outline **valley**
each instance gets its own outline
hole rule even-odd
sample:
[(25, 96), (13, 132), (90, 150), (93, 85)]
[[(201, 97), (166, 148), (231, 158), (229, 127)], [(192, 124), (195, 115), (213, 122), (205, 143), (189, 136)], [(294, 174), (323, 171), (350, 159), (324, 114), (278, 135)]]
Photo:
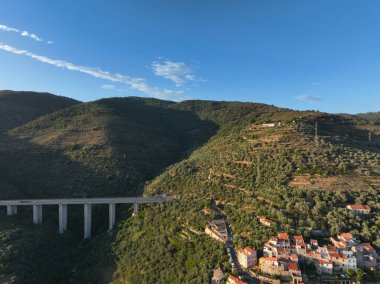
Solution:
[[(216, 205), (222, 211), (233, 232), (233, 248), (253, 247), (262, 257), (265, 243), (282, 232), (307, 238), (318, 238), (323, 244), (331, 236), (350, 233), (363, 242), (371, 243), (376, 248), (380, 248), (380, 201), (379, 197), (380, 163), (380, 127), (365, 116), (330, 114), (312, 111), (295, 111), (262, 104), (233, 102), (195, 101), (174, 102), (133, 97), (105, 99), (83, 103), (50, 95), (45, 103), (45, 97), (31, 93), (29, 99), (36, 102), (19, 101), (16, 94), (11, 106), (26, 111), (1, 125), (0, 150), (0, 199), (47, 198), (69, 198), (166, 195), (176, 197), (172, 201), (158, 205), (144, 205), (138, 214), (132, 218), (130, 206), (123, 206), (117, 215), (117, 225), (111, 234), (106, 232), (106, 208), (97, 208), (93, 213), (101, 221), (95, 221), (93, 239), (82, 242), (82, 208), (72, 209), (70, 219), (76, 220), (63, 236), (57, 233), (55, 211), (47, 211), (45, 223), (37, 227), (30, 224), (31, 213), (24, 210), (9, 219), (1, 215), (0, 249), (5, 252), (1, 257), (0, 282), (22, 283), (29, 279), (29, 283), (67, 283), (70, 278), (73, 283), (208, 283), (217, 267), (232, 275), (238, 275), (231, 265), (224, 244), (209, 237), (204, 233), (207, 222), (223, 217), (214, 210)], [(371, 208), (370, 215), (356, 215), (345, 207), (350, 204), (364, 204)], [(273, 222), (274, 226), (263, 225), (259, 219), (263, 216)], [(51, 258), (50, 250), (57, 250), (55, 258)], [(49, 263), (49, 272), (42, 268), (44, 263)], [(34, 105), (42, 106), (40, 110), (35, 111)], [(72, 271), (74, 258), (77, 263)]]

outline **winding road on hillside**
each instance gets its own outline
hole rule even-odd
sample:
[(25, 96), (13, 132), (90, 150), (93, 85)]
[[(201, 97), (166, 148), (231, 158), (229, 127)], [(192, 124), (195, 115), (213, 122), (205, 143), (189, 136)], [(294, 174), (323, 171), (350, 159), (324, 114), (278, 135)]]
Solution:
[(228, 239), (229, 239), (225, 244), (230, 260), (231, 266), (233, 262), (234, 267), (235, 266), (234, 270), (236, 270), (239, 275), (245, 281), (249, 284), (258, 284), (260, 283), (258, 279), (254, 278), (249, 272), (242, 268), (238, 260), (237, 255), (235, 248), (233, 244), (233, 232), (229, 224), (226, 216), (223, 211), (218, 208), (214, 201), (213, 201), (211, 205), (213, 211), (217, 214), (225, 221), (228, 235)]

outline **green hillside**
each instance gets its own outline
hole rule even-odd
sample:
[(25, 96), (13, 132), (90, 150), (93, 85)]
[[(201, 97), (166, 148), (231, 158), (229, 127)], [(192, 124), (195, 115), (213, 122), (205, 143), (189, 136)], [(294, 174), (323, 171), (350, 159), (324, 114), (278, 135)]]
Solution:
[[(71, 236), (59, 237), (52, 233), (40, 236), (37, 229), (32, 232), (45, 240), (56, 240), (56, 246), (66, 248), (66, 254), (51, 263), (51, 271), (70, 278), (76, 283), (191, 283), (207, 283), (213, 268), (220, 265), (230, 272), (227, 256), (222, 245), (203, 234), (206, 222), (216, 217), (210, 207), (213, 201), (226, 214), (235, 235), (234, 242), (236, 246), (251, 245), (258, 248), (279, 230), (310, 236), (317, 229), (333, 234), (350, 231), (380, 247), (380, 208), (380, 127), (356, 116), (328, 114), (310, 111), (295, 111), (262, 104), (233, 102), (189, 101), (177, 103), (152, 99), (130, 98), (112, 98), (73, 106), (44, 116), (9, 131), (0, 140), (0, 198), (29, 197), (139, 195), (170, 194), (176, 197), (175, 201), (157, 206), (144, 206), (137, 216), (131, 218), (127, 208), (119, 211), (119, 227), (113, 234), (105, 233), (105, 208), (99, 208), (94, 213), (98, 220), (94, 225), (95, 237), (88, 242), (80, 242), (81, 208), (72, 212), (73, 223), (69, 231), (77, 231)], [(19, 218), (30, 216), (30, 212), (20, 212), (20, 216), (1, 230), (7, 237), (0, 240), (0, 249), (12, 244), (8, 253), (23, 247), (25, 241), (17, 237), (12, 243), (12, 237), (26, 228)], [(344, 209), (347, 203), (367, 203), (374, 212), (369, 216), (356, 216)], [(4, 277), (11, 275), (24, 275), (22, 268), (11, 258), (5, 261)], [(257, 219), (263, 214), (277, 223), (276, 227), (263, 227)], [(48, 217), (44, 231), (57, 230), (53, 216), (50, 222)], [(43, 276), (39, 283), (49, 283), (52, 278)], [(35, 278), (44, 275), (43, 271), (34, 269)], [(76, 273), (69, 273), (74, 264)], [(25, 263), (33, 260), (26, 258)]]
[[(226, 213), (235, 235), (234, 244), (239, 247), (250, 245), (258, 248), (281, 228), (286, 231), (310, 236), (313, 230), (321, 230), (335, 234), (349, 231), (360, 236), (365, 241), (372, 241), (379, 247), (380, 213), (379, 192), (380, 170), (379, 137), (373, 133), (371, 144), (368, 140), (368, 127), (363, 120), (348, 116), (333, 116), (325, 114), (309, 112), (297, 112), (252, 104), (197, 102), (186, 102), (175, 106), (179, 108), (194, 110), (200, 117), (212, 120), (220, 126), (218, 133), (205, 145), (194, 152), (189, 158), (169, 167), (166, 171), (147, 185), (144, 191), (146, 195), (165, 193), (182, 198), (176, 202), (198, 209), (194, 212), (180, 212), (180, 206), (169, 205), (165, 208), (170, 216), (181, 216), (181, 222), (177, 222), (175, 231), (164, 233), (167, 239), (185, 241), (184, 232), (189, 233), (193, 238), (200, 237), (193, 233), (194, 229), (203, 232), (206, 221), (211, 219), (208, 208), (212, 200)], [(156, 275), (145, 271), (145, 267), (131, 271), (130, 267), (139, 263), (147, 263), (144, 257), (135, 257), (133, 244), (123, 246), (116, 242), (115, 247), (119, 257), (115, 283), (124, 283), (122, 279), (142, 279), (141, 283), (149, 283), (151, 278), (158, 283), (171, 282), (169, 278)], [(137, 242), (146, 242), (158, 236), (158, 232), (149, 230), (149, 225), (142, 227), (133, 223), (125, 226), (127, 236), (139, 229), (144, 232)], [(370, 205), (374, 212), (371, 216), (356, 216), (344, 209), (346, 203), (362, 203)], [(159, 248), (144, 246), (138, 251), (160, 256), (163, 263), (175, 256), (162, 253)], [(266, 228), (259, 223), (258, 216), (264, 215), (277, 222), (278, 227)], [(178, 277), (171, 283), (180, 283), (183, 276), (176, 269), (159, 267)], [(170, 224), (170, 218), (163, 217), (160, 224)], [(275, 127), (267, 127), (262, 124), (275, 121)], [(210, 267), (205, 266), (202, 272), (211, 274)], [(318, 135), (315, 139), (315, 128), (318, 121)], [(182, 248), (184, 244), (177, 244), (176, 249)], [(149, 216), (146, 216), (145, 224), (149, 224)], [(162, 209), (153, 209), (160, 215)], [(218, 254), (216, 249), (210, 258)], [(188, 250), (188, 258), (193, 254)]]
[(201, 120), (190, 112), (176, 110), (168, 107), (172, 103), (150, 99), (133, 98), (121, 99), (116, 98), (78, 105), (46, 115), (18, 128), (12, 130), (0, 140), (2, 146), (0, 152), (2, 157), (0, 164), (1, 181), (3, 185), (2, 195), (36, 197), (124, 195), (133, 195), (142, 189), (144, 182), (154, 177), (167, 166), (183, 157), (193, 148), (206, 141), (216, 128), (213, 123)]
[(11, 91), (5, 90), (0, 92), (0, 133), (22, 125), (43, 115), (78, 104), (79, 101), (72, 99), (47, 93), (28, 92), (20, 91)]

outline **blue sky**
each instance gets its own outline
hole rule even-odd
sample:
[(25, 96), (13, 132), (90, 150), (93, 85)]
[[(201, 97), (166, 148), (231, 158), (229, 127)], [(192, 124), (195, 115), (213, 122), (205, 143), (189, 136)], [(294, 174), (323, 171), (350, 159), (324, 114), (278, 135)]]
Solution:
[(264, 0), (181, 0), (71, 0), (61, 1), (39, 0), (2, 0), (0, 12), (0, 89), (46, 91), (86, 101), (115, 96), (150, 96), (172, 100), (197, 99), (259, 102), (297, 109), (315, 109), (328, 112), (342, 112), (353, 113), (371, 111), (380, 111), (380, 1), (376, 0)]

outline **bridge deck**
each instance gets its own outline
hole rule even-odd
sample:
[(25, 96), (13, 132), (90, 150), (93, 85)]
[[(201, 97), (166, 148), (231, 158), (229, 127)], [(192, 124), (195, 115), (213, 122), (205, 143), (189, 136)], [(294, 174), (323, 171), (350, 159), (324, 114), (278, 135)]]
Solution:
[(117, 204), (126, 203), (159, 203), (169, 201), (173, 199), (173, 197), (167, 196), (152, 196), (150, 197), (112, 197), (90, 198), (80, 198), (64, 199), (66, 198), (60, 199), (32, 199), (10, 200), (0, 200), (0, 206), (15, 205), (48, 205), (71, 204), (108, 204), (113, 203)]

